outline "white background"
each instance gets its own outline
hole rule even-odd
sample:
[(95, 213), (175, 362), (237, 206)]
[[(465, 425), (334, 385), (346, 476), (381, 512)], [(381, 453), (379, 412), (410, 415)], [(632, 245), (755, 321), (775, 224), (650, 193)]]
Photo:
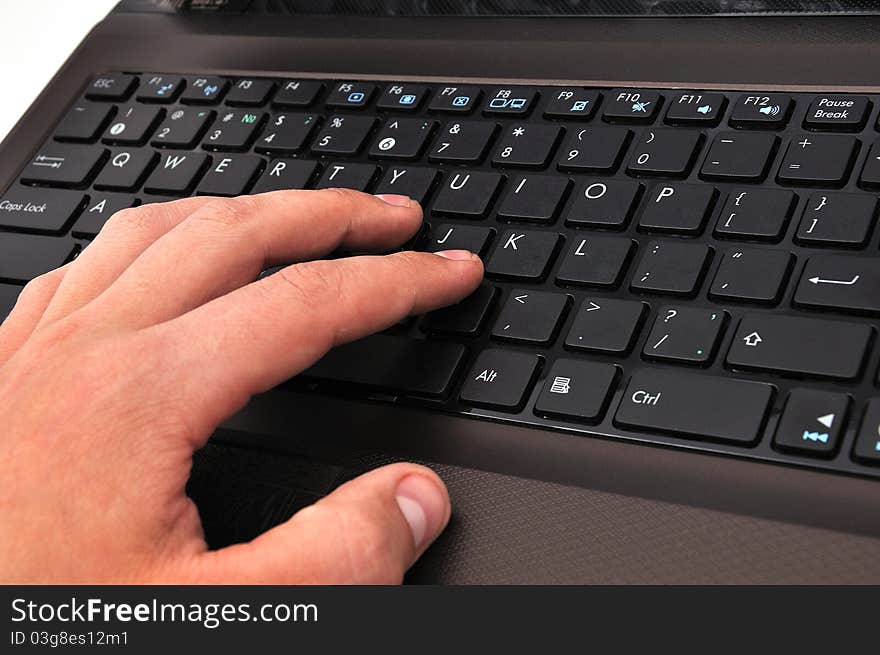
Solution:
[(0, 27), (2, 31), (0, 42), (0, 134), (0, 142), (83, 38), (116, 4), (118, 0), (0, 0)]

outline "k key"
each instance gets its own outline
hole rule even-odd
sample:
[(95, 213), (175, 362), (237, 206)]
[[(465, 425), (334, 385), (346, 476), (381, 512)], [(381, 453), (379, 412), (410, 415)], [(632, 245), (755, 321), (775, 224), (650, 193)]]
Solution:
[(490, 276), (535, 280), (542, 278), (548, 270), (560, 240), (560, 236), (556, 232), (508, 230), (501, 235), (491, 256), (486, 264), (486, 271)]

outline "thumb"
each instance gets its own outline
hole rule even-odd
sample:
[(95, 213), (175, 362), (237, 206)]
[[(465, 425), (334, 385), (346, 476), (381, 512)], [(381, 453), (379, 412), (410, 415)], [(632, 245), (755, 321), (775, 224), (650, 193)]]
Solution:
[(393, 464), (372, 471), (346, 483), (315, 504), (300, 511), (285, 523), (266, 532), (251, 542), (201, 554), (203, 566), (198, 567), (200, 583), (220, 584), (400, 584), (404, 574), (447, 525), (450, 514), (450, 504), (445, 486), (438, 476), (428, 468), (412, 464)]

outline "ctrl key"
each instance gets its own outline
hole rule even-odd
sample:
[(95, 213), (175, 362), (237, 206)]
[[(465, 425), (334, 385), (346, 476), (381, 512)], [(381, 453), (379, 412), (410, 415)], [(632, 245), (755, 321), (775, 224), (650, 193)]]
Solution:
[(855, 459), (867, 464), (880, 465), (880, 398), (873, 398), (868, 403), (859, 430), (856, 440), (853, 453)]
[(460, 395), (461, 400), (465, 403), (510, 411), (516, 411), (522, 407), (540, 368), (541, 358), (537, 355), (503, 349), (490, 348), (480, 353), (466, 379)]

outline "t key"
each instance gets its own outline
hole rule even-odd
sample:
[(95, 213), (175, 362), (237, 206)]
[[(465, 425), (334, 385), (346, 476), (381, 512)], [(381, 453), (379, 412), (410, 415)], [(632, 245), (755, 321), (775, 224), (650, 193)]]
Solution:
[(490, 275), (533, 280), (543, 278), (549, 267), (561, 237), (555, 232), (507, 230), (503, 233), (486, 265), (486, 272)]
[(684, 307), (664, 306), (659, 309), (651, 332), (643, 349), (644, 356), (649, 359), (665, 360), (700, 365), (708, 365), (714, 356), (723, 327), (726, 321), (726, 312), (708, 309)]

